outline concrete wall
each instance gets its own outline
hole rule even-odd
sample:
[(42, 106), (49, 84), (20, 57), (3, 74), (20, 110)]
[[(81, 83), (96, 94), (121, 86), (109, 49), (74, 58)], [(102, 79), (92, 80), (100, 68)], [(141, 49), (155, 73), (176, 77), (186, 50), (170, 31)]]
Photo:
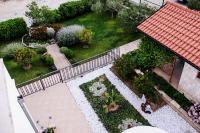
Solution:
[(31, 125), (23, 111), (19, 103), (18, 104), (17, 96), (19, 96), (19, 94), (17, 90), (15, 85), (15, 81), (12, 79), (11, 78), (6, 68), (3, 63), (3, 61), (4, 60), (0, 59), (0, 133), (35, 133)]
[(200, 79), (196, 77), (198, 76), (197, 75), (199, 71), (189, 64), (187, 63), (185, 63), (179, 84), (179, 87), (178, 87), (180, 91), (185, 93), (186, 97), (189, 97), (187, 98), (194, 100), (192, 101), (200, 102)]

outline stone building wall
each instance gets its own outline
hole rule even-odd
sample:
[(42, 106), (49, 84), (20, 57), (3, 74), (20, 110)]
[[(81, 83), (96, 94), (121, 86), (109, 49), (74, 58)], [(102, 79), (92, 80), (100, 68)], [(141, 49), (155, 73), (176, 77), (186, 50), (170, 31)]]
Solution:
[(198, 76), (197, 75), (199, 71), (195, 68), (189, 64), (187, 63), (185, 63), (181, 77), (179, 84), (178, 89), (185, 94), (186, 97), (196, 102), (200, 102), (200, 79), (196, 77)]

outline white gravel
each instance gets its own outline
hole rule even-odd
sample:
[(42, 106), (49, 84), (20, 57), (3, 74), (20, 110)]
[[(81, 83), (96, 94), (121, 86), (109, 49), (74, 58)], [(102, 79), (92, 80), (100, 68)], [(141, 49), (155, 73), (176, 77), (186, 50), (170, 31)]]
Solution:
[(81, 110), (84, 114), (90, 125), (94, 133), (105, 133), (107, 132), (105, 128), (99, 120), (98, 116), (96, 114), (87, 100), (82, 91), (79, 87), (82, 84), (92, 80), (101, 75), (106, 74), (106, 76), (110, 81), (113, 85), (115, 85), (117, 89), (134, 107), (134, 108), (138, 110), (144, 118), (148, 120), (151, 125), (162, 129), (170, 133), (197, 133), (195, 129), (193, 128), (183, 119), (169, 106), (167, 105), (154, 112), (151, 114), (146, 114), (141, 110), (140, 106), (142, 102), (142, 100), (134, 93), (120, 80), (113, 74), (110, 70), (111, 65), (102, 68), (94, 71), (87, 74), (82, 77), (79, 77), (73, 80), (68, 82), (67, 85), (69, 86), (70, 90)]

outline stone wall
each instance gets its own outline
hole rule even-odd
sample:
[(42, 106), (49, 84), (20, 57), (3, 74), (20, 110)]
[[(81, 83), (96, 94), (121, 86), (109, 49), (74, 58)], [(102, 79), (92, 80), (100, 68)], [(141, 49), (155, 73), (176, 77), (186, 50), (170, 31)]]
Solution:
[(178, 88), (179, 90), (180, 91), (184, 93), (186, 97), (196, 102), (200, 102), (200, 79), (196, 77), (198, 76), (197, 75), (199, 71), (195, 68), (189, 64), (187, 63), (185, 63), (179, 84)]

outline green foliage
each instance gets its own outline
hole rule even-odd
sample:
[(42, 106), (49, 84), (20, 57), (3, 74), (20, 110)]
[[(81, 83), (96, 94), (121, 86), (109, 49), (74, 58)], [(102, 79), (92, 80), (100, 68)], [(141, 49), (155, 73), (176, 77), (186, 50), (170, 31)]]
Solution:
[(146, 71), (144, 70), (149, 70), (153, 68), (157, 67), (163, 64), (166, 64), (172, 62), (172, 60), (173, 56), (171, 52), (163, 47), (159, 44), (151, 39), (147, 38), (149, 37), (144, 37), (141, 42), (139, 46), (139, 48), (136, 56), (137, 60), (137, 64), (140, 69), (141, 70)]
[(26, 17), (30, 18), (31, 20), (32, 18), (33, 24), (34, 25), (43, 25), (56, 22), (56, 21), (60, 19), (60, 15), (57, 10), (51, 10), (46, 6), (39, 7), (37, 3), (34, 0), (31, 4), (27, 5), (28, 11), (25, 12)]
[(3, 41), (7, 41), (16, 39), (21, 37), (25, 34), (27, 33), (27, 26), (25, 21), (21, 18), (14, 18), (16, 19), (11, 19), (6, 21), (0, 22), (0, 42)]
[(16, 60), (18, 64), (22, 65), (26, 70), (26, 68), (29, 69), (30, 67), (30, 65), (32, 61), (32, 59), (34, 56), (35, 55), (36, 55), (35, 51), (31, 50), (33, 49), (25, 48), (20, 48), (22, 49), (17, 49), (15, 53), (15, 60)]
[(158, 97), (158, 95), (154, 87), (155, 85), (155, 84), (151, 79), (150, 81), (149, 75), (150, 77), (151, 73), (145, 73), (144, 75), (140, 75), (134, 79), (134, 84), (135, 88), (139, 93), (141, 98), (142, 94), (144, 94), (145, 95), (147, 99), (149, 99), (155, 103), (157, 101)]
[(188, 0), (188, 7), (192, 9), (200, 11), (200, 1), (198, 0)]
[(99, 14), (103, 13), (105, 8), (104, 9), (104, 4), (100, 2), (102, 1), (98, 0), (93, 4), (92, 5), (91, 7), (92, 11), (93, 11), (98, 14)]
[(35, 50), (37, 54), (43, 54), (47, 52), (47, 49), (44, 47), (38, 47), (40, 48), (36, 48)]
[(120, 94), (117, 90), (114, 85), (113, 86), (107, 78), (102, 82), (106, 87), (107, 89), (107, 91), (110, 95), (112, 92), (112, 91), (118, 95), (121, 96), (121, 100), (117, 103), (121, 106), (120, 107), (117, 111), (110, 113), (105, 113), (105, 109), (101, 107), (104, 105), (104, 101), (99, 97), (97, 97), (93, 96), (91, 92), (90, 93), (89, 88), (94, 82), (98, 82), (100, 78), (96, 78), (96, 79), (89, 82), (85, 83), (79, 87), (83, 90), (83, 91), (87, 99), (90, 103), (90, 104), (100, 119), (100, 120), (103, 124), (109, 133), (120, 133), (120, 129), (118, 127), (119, 124), (121, 124), (121, 121), (127, 118), (127, 117), (131, 119), (136, 120), (144, 125), (149, 125), (148, 121), (144, 119), (136, 109), (123, 97)]
[(166, 94), (174, 100), (187, 112), (193, 104), (193, 103), (184, 96), (184, 94), (182, 94), (174, 88), (166, 81), (161, 77), (157, 75), (155, 73), (151, 75), (151, 78), (149, 75), (150, 80), (152, 80), (159, 88), (159, 89), (163, 90)]
[(62, 46), (71, 46), (76, 44), (80, 42), (79, 38), (79, 34), (86, 28), (84, 26), (76, 25), (71, 25), (60, 29), (57, 33), (56, 35), (56, 39), (59, 45)]
[(136, 67), (136, 57), (135, 59), (136, 52), (132, 52), (127, 54), (126, 54), (122, 56), (122, 57), (115, 61), (114, 66), (115, 69), (120, 76), (124, 79), (129, 79), (136, 75), (136, 74), (134, 70)]
[(61, 47), (60, 50), (60, 52), (64, 54), (66, 57), (66, 58), (70, 59), (74, 57), (74, 55), (73, 51), (69, 49), (66, 47)]
[(130, 7), (124, 8), (118, 12), (118, 19), (121, 21), (119, 21), (123, 28), (127, 30), (128, 31), (133, 32), (137, 32), (137, 28), (136, 30), (137, 25), (138, 25), (154, 12), (154, 10), (150, 8), (145, 5), (138, 5), (130, 4), (129, 6)]
[(92, 39), (93, 33), (91, 30), (85, 29), (79, 34), (79, 39), (81, 43), (86, 44), (90, 44)]
[(83, 14), (90, 11), (90, 7), (89, 3), (85, 0), (83, 1), (73, 1), (64, 3), (59, 6), (58, 10), (60, 14), (61, 15), (63, 20), (66, 19), (72, 18)]
[(118, 106), (118, 104), (122, 99), (122, 97), (113, 90), (109, 93), (107, 92), (104, 93), (104, 100), (103, 98), (104, 103), (103, 108), (104, 108), (106, 113), (109, 113), (109, 108), (111, 107), (116, 108), (114, 107)]
[(50, 56), (52, 55), (46, 54), (41, 57), (41, 58), (44, 63), (50, 67), (52, 67), (54, 64), (53, 58)]
[(112, 13), (112, 17), (114, 17), (114, 14), (115, 16), (118, 12), (119, 11), (123, 8), (123, 6), (124, 0), (107, 0), (106, 2), (107, 10), (111, 12)]

